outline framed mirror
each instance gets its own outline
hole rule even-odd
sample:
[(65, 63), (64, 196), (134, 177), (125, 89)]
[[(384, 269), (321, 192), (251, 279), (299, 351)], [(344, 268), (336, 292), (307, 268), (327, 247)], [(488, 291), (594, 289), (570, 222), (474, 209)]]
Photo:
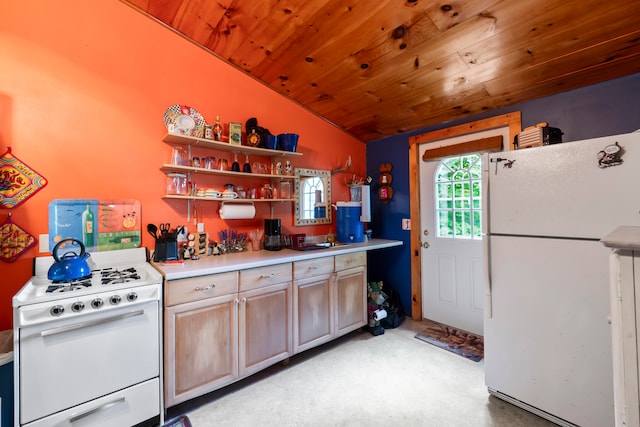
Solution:
[(295, 170), (295, 192), (296, 196), (295, 207), (295, 225), (331, 224), (332, 220), (331, 199), (331, 175), (329, 171), (299, 168)]

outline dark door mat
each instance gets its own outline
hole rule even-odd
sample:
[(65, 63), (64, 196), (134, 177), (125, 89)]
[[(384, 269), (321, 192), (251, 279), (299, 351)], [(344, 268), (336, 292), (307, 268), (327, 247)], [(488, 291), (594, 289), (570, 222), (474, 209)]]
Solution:
[(190, 422), (189, 418), (185, 415), (181, 415), (166, 422), (162, 427), (192, 427), (192, 424)]
[(426, 320), (421, 323), (420, 331), (414, 336), (416, 338), (476, 362), (482, 360), (484, 356), (484, 344), (483, 337), (445, 325), (435, 322)]

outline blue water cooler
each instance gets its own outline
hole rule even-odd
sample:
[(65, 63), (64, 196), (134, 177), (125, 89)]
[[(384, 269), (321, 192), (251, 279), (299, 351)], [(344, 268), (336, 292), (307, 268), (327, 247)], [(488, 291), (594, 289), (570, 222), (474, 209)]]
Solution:
[(337, 226), (337, 241), (345, 243), (358, 243), (364, 241), (364, 222), (371, 222), (370, 205), (370, 187), (367, 185), (350, 186), (351, 197), (351, 201), (347, 202), (336, 202), (337, 218), (336, 222)]

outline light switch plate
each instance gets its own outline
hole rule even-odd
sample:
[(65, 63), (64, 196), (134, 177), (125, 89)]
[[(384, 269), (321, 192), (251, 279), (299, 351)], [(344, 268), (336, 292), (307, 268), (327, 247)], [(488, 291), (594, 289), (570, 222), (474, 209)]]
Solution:
[(402, 230), (410, 230), (411, 228), (411, 222), (409, 218), (403, 218), (402, 221)]

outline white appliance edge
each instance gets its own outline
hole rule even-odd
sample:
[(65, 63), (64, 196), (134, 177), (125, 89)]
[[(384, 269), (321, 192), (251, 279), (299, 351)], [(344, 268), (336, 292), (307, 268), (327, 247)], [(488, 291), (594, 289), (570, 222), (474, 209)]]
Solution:
[[(640, 181), (640, 133), (632, 133), (523, 150), (497, 153), (485, 157), (485, 168), (485, 272), (487, 280), (485, 315), (485, 360), (486, 384), (492, 393), (563, 425), (610, 426), (614, 425), (611, 339), (609, 323), (609, 252), (598, 241), (618, 225), (640, 225), (640, 193), (634, 190), (634, 184)], [(616, 141), (624, 148), (623, 164), (606, 168), (598, 168), (598, 152)], [(490, 162), (497, 158), (515, 160), (510, 167), (504, 167), (505, 162)]]

